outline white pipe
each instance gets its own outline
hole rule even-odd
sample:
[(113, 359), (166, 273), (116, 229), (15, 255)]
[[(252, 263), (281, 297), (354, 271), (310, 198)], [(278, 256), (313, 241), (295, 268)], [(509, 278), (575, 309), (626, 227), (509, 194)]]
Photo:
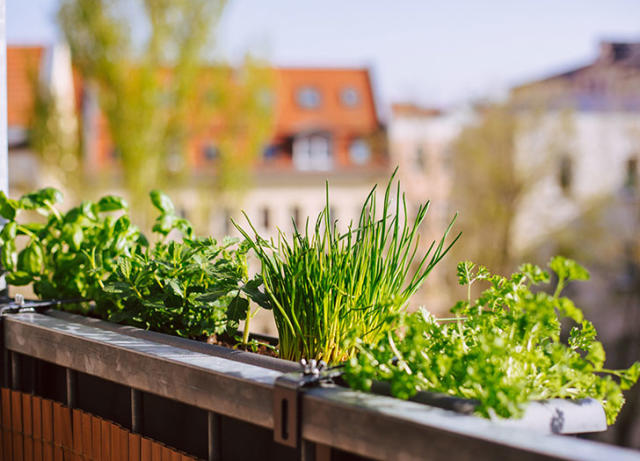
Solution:
[[(7, 61), (6, 56), (7, 52), (6, 41), (6, 0), (0, 0), (0, 189), (9, 195), (8, 168), (8, 140), (7, 133), (8, 129), (7, 110)], [(0, 296), (7, 296), (7, 286), (3, 275), (0, 279)], [(0, 227), (4, 224), (0, 221)]]
[(7, 127), (7, 62), (6, 55), (7, 51), (6, 42), (6, 0), (0, 0), (0, 189), (8, 195), (8, 150)]

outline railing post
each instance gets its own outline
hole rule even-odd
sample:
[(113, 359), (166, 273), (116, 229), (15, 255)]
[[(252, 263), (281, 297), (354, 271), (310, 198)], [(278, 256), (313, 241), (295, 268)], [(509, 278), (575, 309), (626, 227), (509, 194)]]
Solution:
[(219, 414), (209, 411), (208, 414), (208, 461), (221, 461), (221, 445), (220, 447), (221, 438), (220, 434), (221, 418)]
[(20, 377), (21, 370), (20, 369), (20, 358), (18, 353), (11, 351), (9, 352), (10, 372), (10, 378), (11, 388), (15, 390), (20, 390), (21, 386)]
[(66, 403), (69, 408), (74, 408), (76, 405), (76, 389), (77, 379), (76, 372), (70, 368), (66, 368)]
[(142, 417), (142, 396), (140, 391), (131, 387), (130, 391), (131, 409), (131, 428), (132, 432), (137, 433), (141, 433), (142, 431), (143, 420)]

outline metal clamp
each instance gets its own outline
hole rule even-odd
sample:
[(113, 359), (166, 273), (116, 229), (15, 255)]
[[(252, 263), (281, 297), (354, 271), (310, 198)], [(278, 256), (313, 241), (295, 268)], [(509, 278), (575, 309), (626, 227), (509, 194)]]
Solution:
[(14, 298), (4, 298), (0, 299), (0, 315), (28, 312), (40, 312), (50, 308), (64, 304), (81, 302), (87, 300), (78, 299), (56, 300), (47, 300), (39, 301), (25, 300), (23, 295), (17, 293)]
[(308, 362), (304, 358), (300, 362), (303, 371), (283, 374), (276, 379), (274, 384), (273, 401), (274, 429), (274, 441), (287, 446), (298, 448), (300, 439), (300, 423), (302, 419), (300, 400), (300, 396), (302, 388), (332, 383), (333, 378), (339, 377), (342, 373), (336, 369), (340, 367), (327, 367), (326, 362), (313, 360)]

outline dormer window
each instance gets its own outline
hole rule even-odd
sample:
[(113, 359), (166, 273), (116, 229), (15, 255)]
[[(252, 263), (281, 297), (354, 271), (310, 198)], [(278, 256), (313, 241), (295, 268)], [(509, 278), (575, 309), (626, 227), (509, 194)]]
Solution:
[(638, 183), (638, 158), (634, 156), (627, 159), (626, 166), (625, 183), (625, 187), (631, 190), (636, 190)]
[(614, 62), (620, 61), (630, 56), (631, 50), (629, 44), (623, 43), (612, 44), (612, 56)]
[(567, 154), (561, 156), (559, 164), (558, 180), (560, 188), (565, 195), (570, 195), (573, 182), (573, 159)]
[(351, 142), (349, 149), (349, 155), (352, 162), (357, 165), (362, 165), (367, 164), (371, 156), (371, 152), (368, 144), (365, 140), (358, 138)]
[(321, 99), (320, 94), (318, 90), (314, 87), (308, 86), (299, 88), (296, 95), (296, 100), (298, 105), (302, 108), (307, 109), (314, 109), (320, 106)]
[(332, 165), (332, 155), (331, 136), (327, 133), (320, 132), (300, 135), (294, 139), (292, 157), (293, 163), (297, 170), (302, 171), (326, 171), (331, 169)]
[(219, 151), (216, 145), (212, 143), (207, 143), (202, 146), (202, 154), (205, 160), (208, 161), (212, 161), (218, 158), (219, 156)]
[(351, 87), (347, 87), (342, 89), (340, 96), (341, 103), (346, 107), (351, 107), (349, 108), (356, 107), (360, 102), (360, 96), (358, 92), (355, 88)]

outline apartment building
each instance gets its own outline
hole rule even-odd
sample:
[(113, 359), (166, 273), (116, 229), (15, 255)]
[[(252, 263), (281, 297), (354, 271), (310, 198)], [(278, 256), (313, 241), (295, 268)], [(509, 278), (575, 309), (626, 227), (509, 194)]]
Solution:
[[(194, 133), (186, 143), (189, 178), (186, 184), (169, 191), (180, 209), (188, 218), (195, 201), (213, 201), (217, 205), (209, 207), (209, 231), (215, 235), (235, 233), (229, 218), (239, 216), (239, 210), (245, 210), (258, 229), (266, 235), (275, 235), (277, 229), (290, 232), (292, 219), (301, 224), (309, 215), (313, 219), (324, 205), (326, 180), (330, 183), (332, 217), (344, 223), (357, 217), (362, 203), (372, 185), (385, 181), (390, 172), (384, 129), (379, 120), (369, 70), (364, 68), (275, 68), (274, 72), (272, 133), (250, 168), (250, 182), (239, 201), (217, 201), (210, 179), (215, 174), (219, 155), (216, 134), (217, 120), (198, 120), (198, 125), (205, 128)], [(72, 127), (82, 147), (82, 174), (92, 175), (99, 171), (117, 171), (118, 155), (109, 135), (107, 121), (101, 113), (97, 92), (72, 70), (71, 60), (66, 47), (9, 47), (8, 56), (9, 79), (8, 83), (11, 148), (11, 179), (16, 193), (44, 185), (50, 178), (29, 148), (28, 135), (29, 121), (34, 109), (34, 81), (50, 87), (64, 114), (69, 132)], [(119, 192), (117, 182), (105, 185), (110, 192)], [(205, 78), (208, 70), (204, 67), (201, 78)]]
[[(519, 247), (523, 249), (541, 243), (547, 235), (575, 220), (597, 200), (607, 198), (628, 200), (638, 196), (638, 162), (640, 158), (640, 43), (602, 42), (595, 61), (579, 67), (516, 87), (510, 92), (517, 107), (541, 110), (541, 122), (536, 136), (556, 141), (552, 143), (534, 143), (525, 136), (520, 147), (523, 164), (534, 163), (545, 155), (542, 149), (552, 150), (551, 164), (547, 174), (532, 188), (521, 208), (527, 211), (520, 214), (515, 230)], [(563, 132), (558, 133), (558, 126), (563, 126)], [(628, 227), (632, 224), (619, 223)]]

